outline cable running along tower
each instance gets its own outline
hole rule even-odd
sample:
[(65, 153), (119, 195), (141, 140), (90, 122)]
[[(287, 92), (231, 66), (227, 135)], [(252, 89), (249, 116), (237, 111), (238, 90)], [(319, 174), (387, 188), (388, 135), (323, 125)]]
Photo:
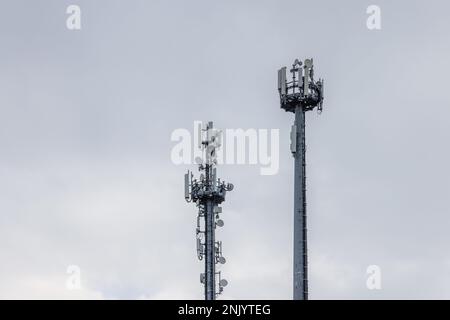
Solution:
[(193, 178), (193, 174), (189, 171), (185, 174), (185, 200), (188, 202), (194, 202), (198, 208), (197, 225), (196, 230), (197, 252), (198, 260), (205, 260), (205, 272), (200, 274), (200, 281), (204, 286), (205, 300), (215, 300), (218, 294), (222, 293), (223, 289), (228, 283), (226, 280), (221, 278), (221, 272), (216, 272), (216, 264), (223, 264), (227, 261), (222, 255), (222, 241), (215, 241), (215, 231), (216, 227), (222, 227), (224, 224), (219, 215), (223, 211), (219, 205), (225, 200), (226, 192), (232, 190), (234, 186), (230, 183), (226, 183), (217, 178), (216, 169), (216, 149), (220, 147), (221, 141), (221, 132), (213, 129), (213, 122), (208, 122), (207, 127), (199, 135), (199, 145), (202, 149), (203, 159), (197, 158), (196, 161), (199, 165), (200, 176), (198, 180)]
[(313, 59), (307, 59), (303, 62), (296, 59), (290, 70), (293, 79), (289, 82), (286, 77), (286, 67), (281, 68), (278, 72), (278, 89), (280, 96), (280, 104), (281, 108), (288, 112), (293, 112), (295, 115), (295, 120), (291, 130), (291, 151), (293, 155), (295, 164), (294, 169), (295, 173), (294, 184), (294, 254), (293, 277), (293, 296), (294, 300), (308, 300), (308, 272), (307, 249), (306, 178), (306, 163), (305, 154), (306, 150), (305, 139), (305, 113), (316, 108), (321, 114), (323, 99), (323, 80), (319, 79), (317, 82), (314, 80)]

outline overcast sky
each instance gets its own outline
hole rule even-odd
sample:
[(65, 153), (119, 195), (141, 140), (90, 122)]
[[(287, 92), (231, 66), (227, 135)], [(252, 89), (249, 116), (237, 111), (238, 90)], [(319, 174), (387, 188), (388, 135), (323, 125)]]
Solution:
[[(307, 113), (307, 160), (310, 273), (310, 299), (414, 299), (425, 298), (450, 299), (450, 166), (450, 99), (447, 80), (450, 73), (449, 4), (444, 1), (196, 1), (121, 1), (1, 0), (0, 23), (0, 298), (94, 298), (201, 299), (203, 293), (198, 277), (204, 266), (196, 259), (195, 240), (196, 207), (183, 201), (183, 173), (195, 165), (174, 165), (169, 157), (174, 144), (169, 137), (177, 127), (193, 131), (193, 120), (212, 120), (220, 128), (280, 129), (280, 169), (277, 175), (262, 176), (257, 165), (220, 165), (218, 176), (236, 185), (223, 206), (225, 227), (217, 231), (227, 260), (222, 273), (229, 282), (222, 299), (292, 299), (293, 159), (289, 150), (289, 131), (294, 117), (280, 109), (276, 84), (276, 70), (298, 58), (314, 57), (315, 75), (325, 78), (325, 100), (323, 114)], [(66, 28), (66, 8), (73, 3), (81, 7), (82, 30), (71, 31)], [(381, 31), (366, 28), (367, 7), (373, 3), (381, 7)], [(379, 265), (382, 277), (382, 290), (367, 290), (367, 266)], [(66, 288), (68, 265), (80, 266), (82, 289), (73, 291)]]

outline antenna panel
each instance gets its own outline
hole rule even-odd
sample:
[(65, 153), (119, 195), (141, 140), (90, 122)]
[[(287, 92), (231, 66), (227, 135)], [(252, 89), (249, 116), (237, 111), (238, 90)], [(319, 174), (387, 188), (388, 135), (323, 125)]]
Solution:
[(278, 72), (278, 89), (281, 95), (285, 95), (286, 93), (286, 67), (282, 67)]
[(217, 172), (216, 168), (213, 168), (212, 173), (212, 179), (211, 183), (214, 189), (216, 186), (216, 182)]
[(308, 59), (306, 59), (304, 65), (304, 75), (303, 80), (304, 78), (303, 85), (303, 92), (305, 96), (309, 94), (309, 83), (310, 79), (309, 78), (310, 74), (310, 70), (312, 67), (312, 60)]
[(291, 130), (290, 136), (291, 140), (290, 149), (293, 154), (295, 154), (297, 150), (296, 151), (297, 137), (297, 127), (296, 125), (292, 125)]
[(185, 189), (185, 199), (187, 202), (190, 198), (190, 186), (189, 188), (190, 183), (189, 178), (190, 173), (189, 171), (184, 175)]

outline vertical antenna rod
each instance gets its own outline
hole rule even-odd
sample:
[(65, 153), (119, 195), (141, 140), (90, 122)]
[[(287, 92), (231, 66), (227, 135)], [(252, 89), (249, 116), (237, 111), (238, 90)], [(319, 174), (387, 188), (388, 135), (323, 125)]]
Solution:
[[(223, 211), (219, 204), (225, 201), (225, 197), (226, 191), (231, 191), (234, 186), (230, 183), (226, 183), (217, 179), (215, 166), (217, 165), (216, 154), (216, 149), (220, 147), (221, 132), (213, 129), (213, 122), (208, 122), (206, 129), (199, 133), (201, 140), (201, 147), (203, 151), (203, 159), (196, 159), (199, 163), (199, 171), (201, 172), (199, 180), (193, 179), (193, 175), (189, 170), (185, 177), (185, 201), (197, 203), (198, 210), (196, 234), (197, 240), (197, 255), (200, 261), (205, 259), (205, 272), (200, 274), (200, 282), (204, 284), (204, 288), (205, 300), (215, 300), (217, 296), (222, 292), (224, 287), (228, 284), (227, 280), (221, 278), (221, 272), (216, 272), (216, 263), (224, 264), (226, 260), (222, 255), (222, 241), (215, 241), (215, 228), (225, 225), (218, 215)], [(218, 285), (218, 291), (216, 288), (216, 280)]]
[(292, 74), (292, 81), (288, 82), (286, 78), (286, 67), (281, 68), (278, 72), (278, 89), (280, 96), (280, 104), (281, 108), (288, 112), (293, 112), (295, 116), (294, 124), (291, 130), (291, 151), (294, 157), (294, 253), (293, 276), (293, 300), (308, 300), (308, 276), (307, 243), (306, 184), (306, 154), (305, 131), (305, 113), (317, 107), (318, 112), (322, 113), (323, 93), (323, 80), (314, 81), (313, 63), (313, 59), (306, 59), (303, 63), (296, 59), (290, 71)]

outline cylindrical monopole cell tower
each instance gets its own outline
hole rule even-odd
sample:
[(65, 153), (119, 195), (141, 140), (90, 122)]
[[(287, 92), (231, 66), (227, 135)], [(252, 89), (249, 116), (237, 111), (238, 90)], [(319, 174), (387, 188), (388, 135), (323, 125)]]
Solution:
[(295, 115), (295, 120), (291, 130), (291, 151), (294, 157), (294, 227), (294, 254), (293, 277), (293, 296), (294, 300), (308, 300), (308, 272), (307, 249), (306, 178), (306, 160), (305, 155), (306, 151), (305, 138), (305, 113), (316, 108), (320, 114), (322, 110), (323, 94), (323, 80), (314, 81), (313, 59), (306, 59), (303, 63), (296, 59), (290, 70), (292, 77), (291, 81), (288, 81), (286, 75), (286, 67), (281, 68), (278, 72), (278, 89), (280, 96), (280, 104), (281, 108), (288, 112), (293, 112)]
[[(205, 300), (215, 300), (227, 284), (226, 280), (221, 278), (221, 272), (216, 272), (216, 264), (224, 264), (226, 261), (222, 254), (222, 241), (215, 241), (215, 231), (216, 227), (222, 227), (224, 223), (219, 216), (223, 209), (219, 206), (225, 199), (226, 192), (233, 190), (233, 185), (225, 182), (217, 178), (216, 169), (216, 148), (220, 148), (221, 133), (217, 130), (213, 130), (213, 122), (208, 122), (207, 126), (200, 136), (204, 159), (199, 159), (199, 170), (201, 173), (199, 179), (193, 179), (193, 175), (189, 170), (185, 177), (185, 200), (188, 202), (194, 202), (198, 208), (196, 235), (197, 241), (197, 255), (200, 260), (205, 260), (205, 271), (200, 276), (200, 282), (204, 284)], [(218, 288), (215, 287), (217, 282)]]

